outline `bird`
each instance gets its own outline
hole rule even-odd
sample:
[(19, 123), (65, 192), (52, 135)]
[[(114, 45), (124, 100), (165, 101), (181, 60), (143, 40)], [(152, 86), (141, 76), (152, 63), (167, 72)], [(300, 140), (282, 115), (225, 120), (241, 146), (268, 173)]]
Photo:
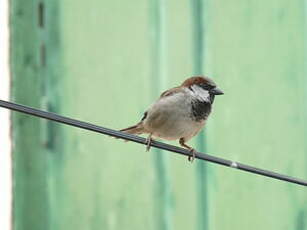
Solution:
[(120, 131), (131, 134), (139, 135), (144, 134), (148, 134), (146, 141), (146, 151), (150, 150), (152, 140), (156, 138), (167, 140), (179, 140), (179, 144), (190, 151), (188, 159), (191, 163), (195, 158), (195, 149), (185, 143), (199, 133), (204, 126), (211, 112), (213, 103), (216, 95), (223, 95), (224, 93), (221, 89), (217, 87), (213, 80), (206, 76), (200, 75), (187, 78), (181, 85), (167, 90), (161, 94), (159, 98), (153, 103), (143, 115), (142, 119), (136, 124)]

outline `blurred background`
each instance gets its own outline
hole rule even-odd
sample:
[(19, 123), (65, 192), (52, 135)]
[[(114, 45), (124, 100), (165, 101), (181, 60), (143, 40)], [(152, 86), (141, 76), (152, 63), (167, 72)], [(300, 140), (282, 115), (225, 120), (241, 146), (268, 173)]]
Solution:
[[(0, 225), (3, 230), (7, 230), (11, 228), (12, 196), (12, 170), (11, 149), (10, 126), (10, 120), (9, 111), (4, 109), (0, 109), (0, 175), (0, 179), (1, 183), (0, 192)], [(0, 68), (1, 72), (0, 77), (0, 99), (5, 100), (9, 100), (9, 80), (10, 82), (9, 73), (9, 40), (8, 5), (8, 1), (4, 0), (0, 0)]]
[[(8, 31), (10, 44), (2, 43), (1, 55), (9, 58), (10, 79), (1, 67), (1, 84), (6, 93), (0, 97), (4, 100), (9, 91), (11, 101), (53, 112), (114, 129), (124, 128), (137, 122), (150, 104), (166, 89), (178, 85), (189, 76), (203, 74), (211, 77), (226, 94), (216, 99), (213, 112), (204, 131), (192, 140), (190, 144), (200, 151), (221, 157), (301, 178), (307, 178), (307, 91), (306, 0), (248, 0), (136, 0), (132, 1), (108, 0), (54, 0), (8, 0), (1, 3), (9, 6), (0, 8), (2, 18), (1, 33)], [(12, 213), (10, 218), (10, 192), (2, 196), (7, 205), (2, 207), (6, 222), (11, 218), (13, 230), (33, 230), (158, 229), (163, 230), (192, 229), (207, 230), (240, 229), (302, 230), (307, 229), (307, 188), (254, 175), (196, 160), (192, 165), (186, 157), (152, 149), (147, 153), (144, 146), (16, 113), (11, 113), (11, 125), (12, 162), (7, 157), (0, 174), (6, 173), (6, 191), (10, 191), (11, 182), (13, 199)], [(10, 173), (10, 161), (13, 165), (12, 182), (8, 180)], [(2, 129), (3, 135), (7, 140), (9, 129)], [(4, 152), (10, 152), (10, 142), (4, 141), (8, 146)], [(3, 124), (10, 125), (6, 119)]]

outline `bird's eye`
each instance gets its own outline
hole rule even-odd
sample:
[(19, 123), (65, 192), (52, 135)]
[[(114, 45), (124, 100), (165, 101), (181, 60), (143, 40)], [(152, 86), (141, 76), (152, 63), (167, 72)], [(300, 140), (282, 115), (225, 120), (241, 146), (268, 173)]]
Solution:
[(203, 89), (208, 90), (210, 90), (214, 88), (214, 86), (206, 84), (202, 84), (200, 85)]

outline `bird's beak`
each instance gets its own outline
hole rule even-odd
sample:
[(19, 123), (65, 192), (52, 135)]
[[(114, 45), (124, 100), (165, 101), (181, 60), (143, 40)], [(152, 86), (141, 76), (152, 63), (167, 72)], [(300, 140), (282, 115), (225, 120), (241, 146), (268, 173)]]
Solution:
[(224, 93), (222, 90), (217, 87), (211, 90), (210, 91), (211, 94), (216, 95), (223, 95)]

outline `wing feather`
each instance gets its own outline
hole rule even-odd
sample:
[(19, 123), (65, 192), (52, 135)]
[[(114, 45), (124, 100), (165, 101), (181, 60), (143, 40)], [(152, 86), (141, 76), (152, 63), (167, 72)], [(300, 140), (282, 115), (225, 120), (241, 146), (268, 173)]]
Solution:
[(169, 96), (173, 95), (173, 94), (178, 92), (182, 90), (182, 88), (180, 87), (176, 87), (172, 88), (163, 92), (160, 96), (160, 98)]

